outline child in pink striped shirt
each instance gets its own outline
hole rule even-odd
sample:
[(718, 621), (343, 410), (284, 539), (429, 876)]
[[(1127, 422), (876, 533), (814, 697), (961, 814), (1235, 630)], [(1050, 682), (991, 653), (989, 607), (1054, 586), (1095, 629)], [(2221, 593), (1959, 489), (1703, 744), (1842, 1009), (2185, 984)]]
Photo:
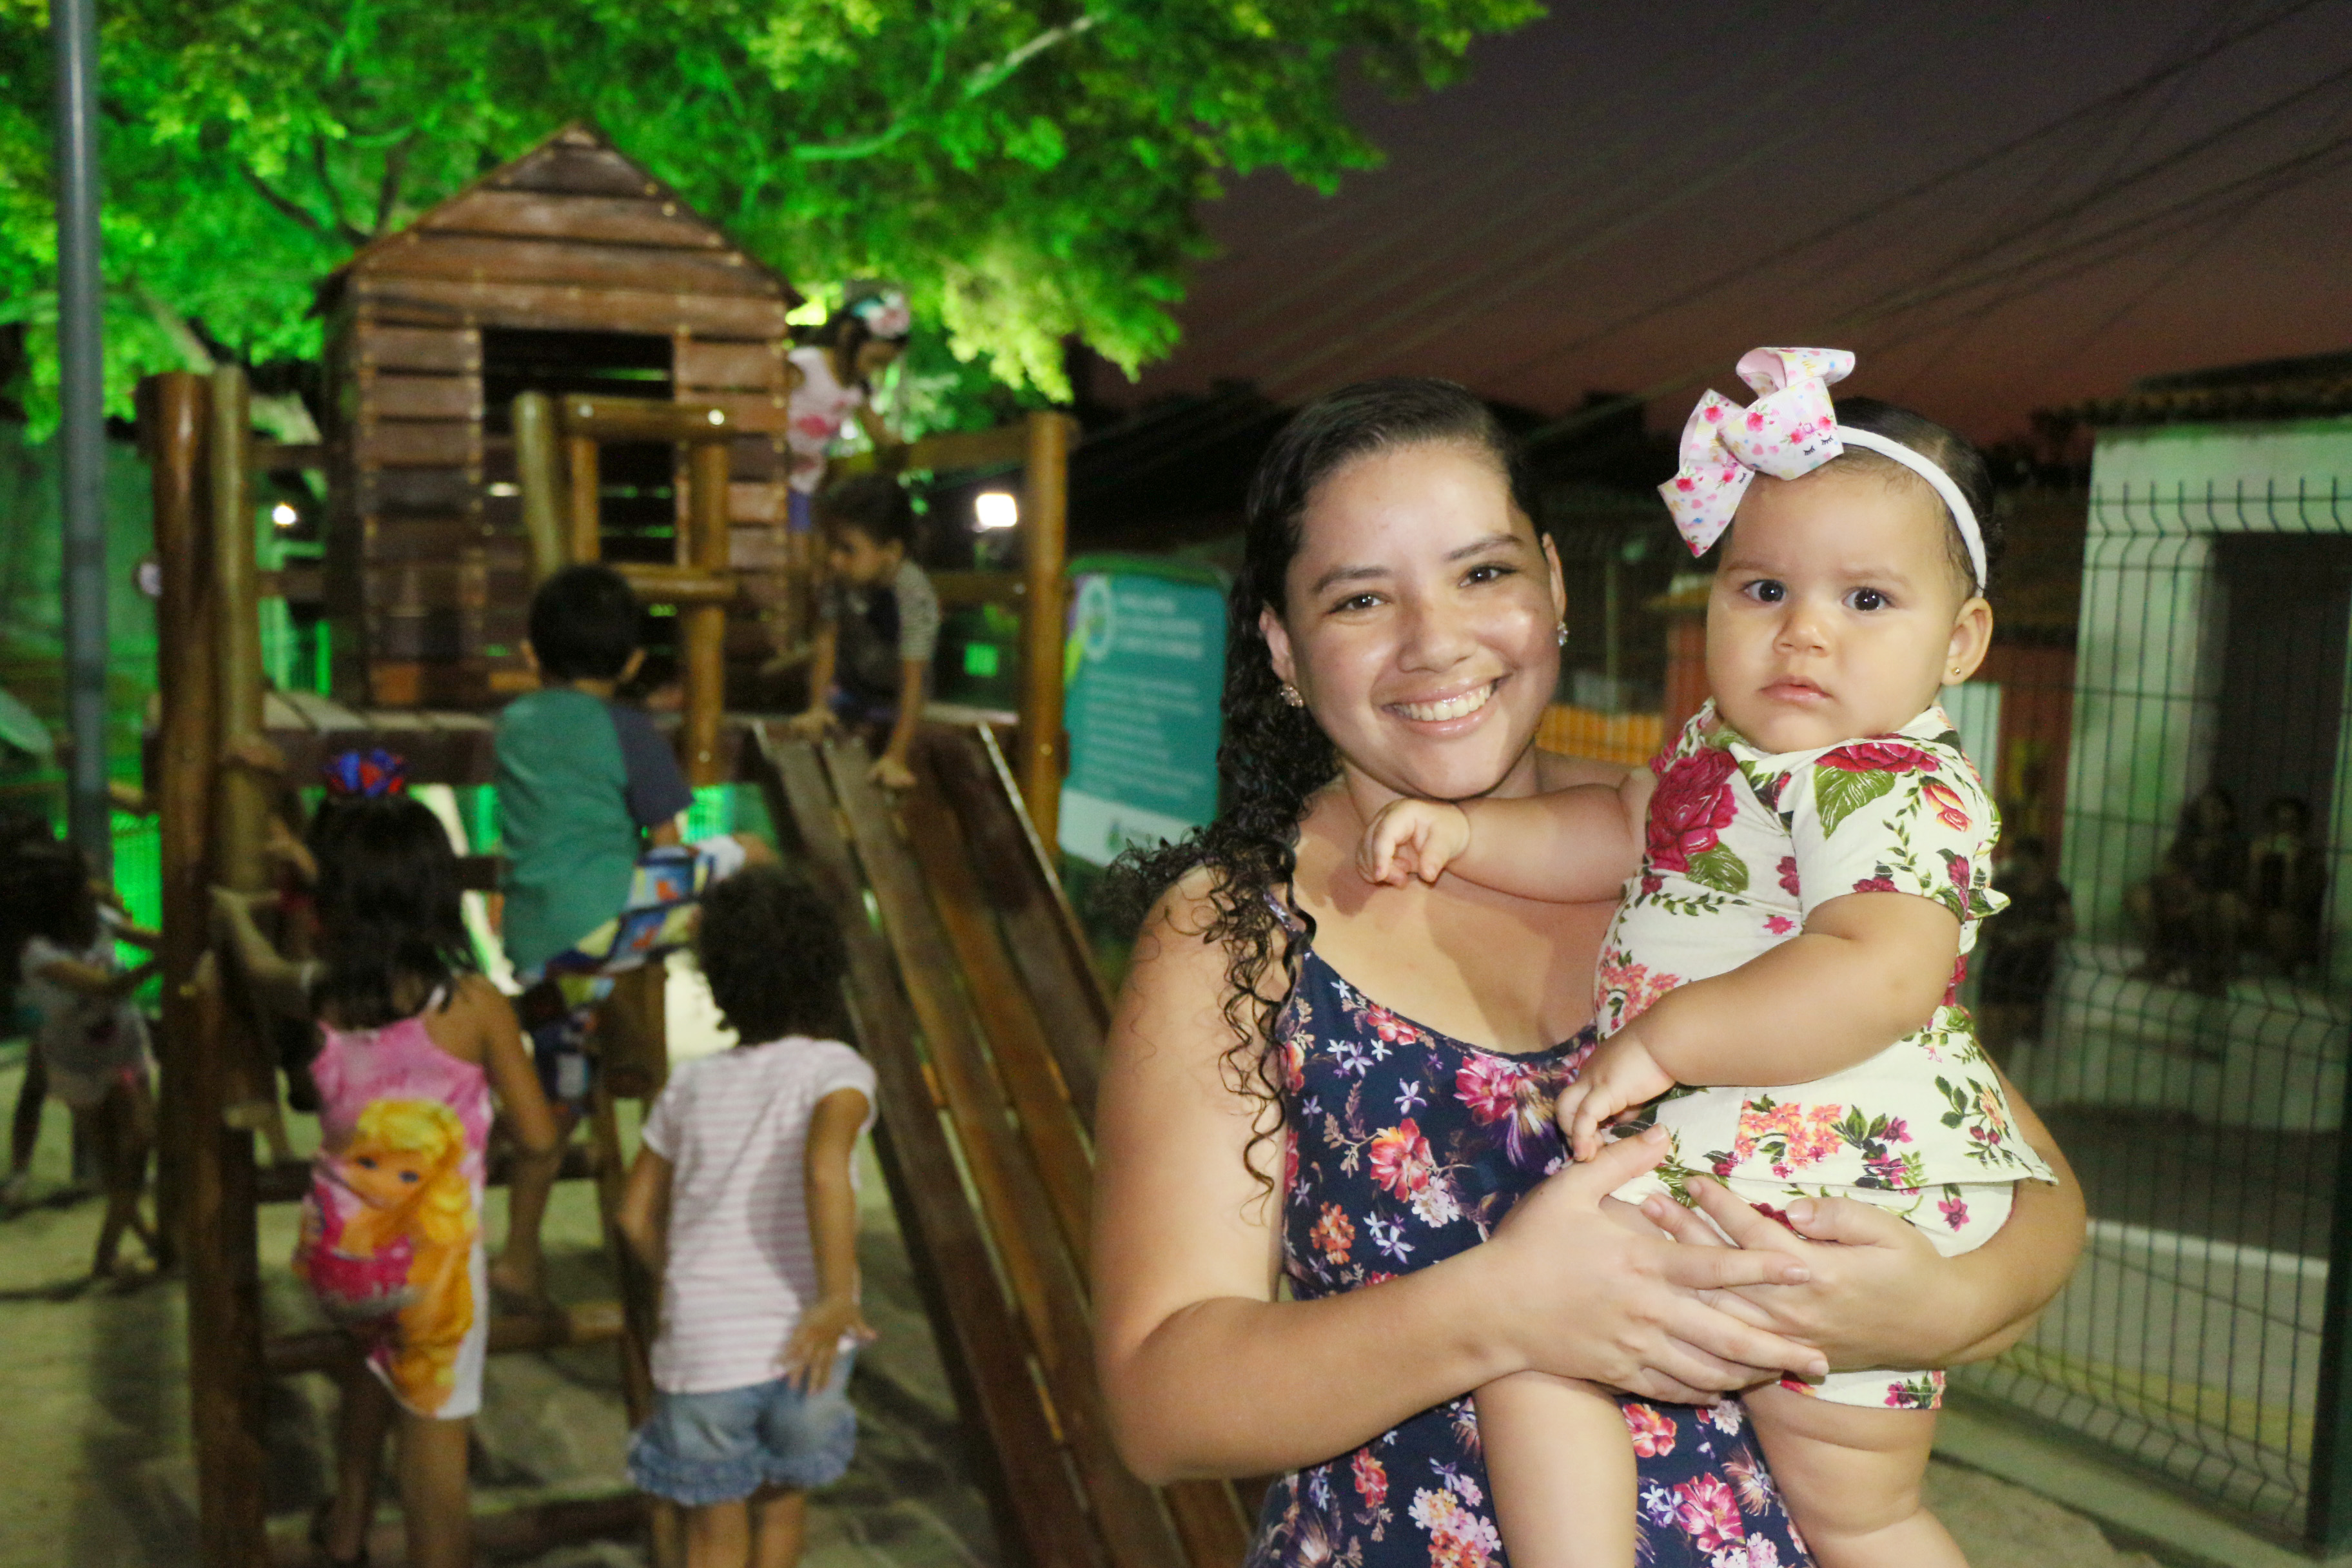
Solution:
[(856, 1347), (874, 1337), (858, 1307), (853, 1148), (873, 1116), (875, 1072), (848, 1045), (818, 1037), (835, 1019), (845, 958), (841, 934), (813, 889), (778, 866), (752, 866), (706, 894), (695, 948), (715, 999), (742, 1044), (677, 1069), (648, 1116), (618, 1221), (634, 1251), (662, 1277), (660, 1328), (652, 1354), (656, 1410), (632, 1437), (627, 1465), (635, 1485), (685, 1507), (688, 1568), (790, 1568), (802, 1551), (807, 1491), (840, 1478), (854, 1454), (855, 1417), (844, 1393)]

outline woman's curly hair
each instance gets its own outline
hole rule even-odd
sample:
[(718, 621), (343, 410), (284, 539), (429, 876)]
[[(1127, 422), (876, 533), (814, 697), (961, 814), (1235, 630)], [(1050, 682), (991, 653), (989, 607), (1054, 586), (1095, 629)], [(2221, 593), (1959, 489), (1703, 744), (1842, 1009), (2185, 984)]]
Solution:
[(1404, 446), (1451, 445), (1474, 450), (1501, 468), (1522, 513), (1533, 517), (1532, 485), (1515, 446), (1486, 405), (1454, 383), (1400, 376), (1350, 385), (1307, 405), (1276, 437), (1254, 478), (1247, 501), (1244, 561), (1228, 597), (1218, 817), (1177, 843), (1128, 850), (1112, 865), (1100, 903), (1128, 925), (1139, 925), (1166, 891), (1197, 868), (1207, 871), (1211, 921), (1202, 936), (1227, 952), (1223, 1013), (1234, 1038), (1222, 1058), (1225, 1082), (1257, 1110), (1246, 1156), (1262, 1184), (1273, 1184), (1254, 1156), (1282, 1131), (1285, 1073), (1276, 1043), (1277, 1024), (1315, 926), (1292, 890), (1299, 827), (1311, 796), (1338, 774), (1339, 754), (1307, 710), (1286, 703), (1260, 622), (1262, 610), (1286, 615), (1286, 574), (1301, 545), (1304, 512), (1319, 485), (1356, 458)]

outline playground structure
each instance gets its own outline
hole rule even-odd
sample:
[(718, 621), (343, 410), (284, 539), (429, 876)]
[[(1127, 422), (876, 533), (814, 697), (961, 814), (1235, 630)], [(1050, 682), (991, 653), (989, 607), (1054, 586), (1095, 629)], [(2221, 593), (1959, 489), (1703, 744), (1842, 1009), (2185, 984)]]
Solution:
[[(159, 375), (141, 388), (142, 437), (153, 470), (162, 705), (147, 763), (161, 820), (164, 945), (163, 1205), (187, 1271), (190, 1376), (205, 1564), (238, 1568), (299, 1559), (305, 1547), (269, 1530), (263, 1430), (270, 1378), (341, 1367), (351, 1351), (336, 1332), (271, 1335), (262, 1315), (256, 1206), (299, 1197), (307, 1166), (256, 1157), (255, 1136), (280, 1115), (258, 1014), (207, 935), (208, 884), (258, 891), (270, 783), (226, 758), (257, 736), (274, 742), (297, 778), (331, 752), (373, 744), (403, 754), (413, 783), (480, 786), (491, 778), (489, 701), (526, 688), (519, 622), (532, 583), (569, 562), (609, 559), (648, 603), (677, 606), (681, 759), (692, 783), (756, 791), (781, 843), (823, 886), (852, 942), (848, 1014), (880, 1080), (879, 1156), (1007, 1558), (1060, 1568), (1200, 1568), (1239, 1561), (1248, 1531), (1234, 1489), (1220, 1482), (1149, 1489), (1117, 1459), (1094, 1379), (1086, 1279), (1095, 1066), (1109, 1009), (1048, 857), (1060, 781), (1064, 500), (1070, 421), (1051, 413), (995, 431), (929, 437), (892, 456), (921, 471), (1023, 468), (1022, 571), (949, 574), (945, 596), (1023, 610), (1021, 707), (1010, 755), (989, 726), (926, 725), (915, 754), (918, 786), (894, 804), (868, 782), (862, 747), (796, 742), (771, 719), (725, 710), (731, 630), (805, 614), (812, 587), (806, 546), (782, 548), (781, 468), (747, 479), (761, 450), (774, 455), (788, 370), (779, 350), (788, 285), (753, 277), (741, 318), (777, 336), (720, 351), (680, 327), (672, 363), (776, 367), (765, 388), (716, 395), (677, 373), (669, 400), (557, 384), (515, 388), (501, 437), (485, 415), (481, 309), (530, 314), (569, 289), (565, 331), (596, 329), (583, 287), (430, 278), (429, 268), (487, 245), (465, 223), (644, 220), (662, 193), (551, 191), (544, 182), (633, 165), (575, 128), (426, 215), (424, 239), (385, 242), (340, 272), (342, 417), (322, 447), (256, 440), (243, 373)], [(656, 1302), (611, 1229), (624, 1163), (614, 1097), (656, 1095), (667, 1074), (658, 965), (616, 991), (586, 1148), (567, 1157), (564, 1176), (595, 1182), (617, 1298), (492, 1321), (492, 1353), (607, 1342), (616, 1347), (630, 1420), (645, 1415)], [(257, 605), (294, 584), (256, 567), (256, 478), (306, 468), (328, 474), (334, 698), (265, 688)], [(478, 1519), (477, 1548), (490, 1558), (652, 1527), (656, 1562), (672, 1560), (676, 1532), (635, 1493), (617, 1492)], [(615, 470), (667, 478), (667, 525), (650, 528)], [(494, 858), (467, 859), (469, 886), (495, 887)], [(446, 309), (437, 326), (393, 319), (394, 309)]]

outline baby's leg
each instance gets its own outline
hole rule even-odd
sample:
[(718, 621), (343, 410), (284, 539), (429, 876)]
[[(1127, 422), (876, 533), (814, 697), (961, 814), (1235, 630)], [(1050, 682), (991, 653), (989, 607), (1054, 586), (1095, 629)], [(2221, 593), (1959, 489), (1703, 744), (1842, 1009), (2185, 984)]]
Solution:
[(1630, 1568), (1635, 1560), (1636, 1465), (1625, 1422), (1614, 1396), (1589, 1383), (1530, 1372), (1515, 1374), (1478, 1389), (1475, 1399), (1497, 1520), (1513, 1568)]
[(1898, 1563), (1907, 1568), (1967, 1568), (1963, 1553), (1921, 1500), (1920, 1489), (1933, 1443), (1935, 1411), (1845, 1405), (1769, 1384), (1744, 1395), (1771, 1474), (1821, 1568), (1873, 1568)]

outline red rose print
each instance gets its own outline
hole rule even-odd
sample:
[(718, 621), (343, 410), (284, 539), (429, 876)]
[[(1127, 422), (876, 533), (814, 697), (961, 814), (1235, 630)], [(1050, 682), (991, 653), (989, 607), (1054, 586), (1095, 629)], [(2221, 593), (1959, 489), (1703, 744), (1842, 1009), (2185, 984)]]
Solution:
[(1721, 831), (1736, 818), (1737, 804), (1727, 782), (1738, 766), (1727, 752), (1709, 748), (1678, 761), (1661, 779), (1650, 806), (1647, 829), (1647, 847), (1651, 871), (1686, 871), (1690, 858), (1715, 848)]
[(1780, 887), (1791, 897), (1801, 896), (1796, 859), (1793, 856), (1785, 856), (1779, 861), (1778, 873)]
[(1338, 1205), (1326, 1204), (1309, 1238), (1332, 1264), (1337, 1265), (1347, 1261), (1355, 1234), (1354, 1225)]
[(1385, 1468), (1380, 1460), (1360, 1450), (1352, 1459), (1353, 1482), (1368, 1510), (1378, 1510), (1384, 1501), (1389, 1486)]
[(1857, 880), (1852, 889), (1855, 892), (1895, 892), (1899, 890), (1890, 877), (1879, 876)]
[(1969, 1212), (1966, 1203), (1957, 1196), (1950, 1196), (1940, 1201), (1937, 1205), (1938, 1211), (1949, 1227), (1956, 1232), (1963, 1228), (1969, 1221)]
[(1821, 756), (1820, 764), (1849, 772), (1901, 773), (1938, 771), (1938, 763), (1933, 756), (1912, 746), (1893, 742), (1864, 742), (1846, 744)]

